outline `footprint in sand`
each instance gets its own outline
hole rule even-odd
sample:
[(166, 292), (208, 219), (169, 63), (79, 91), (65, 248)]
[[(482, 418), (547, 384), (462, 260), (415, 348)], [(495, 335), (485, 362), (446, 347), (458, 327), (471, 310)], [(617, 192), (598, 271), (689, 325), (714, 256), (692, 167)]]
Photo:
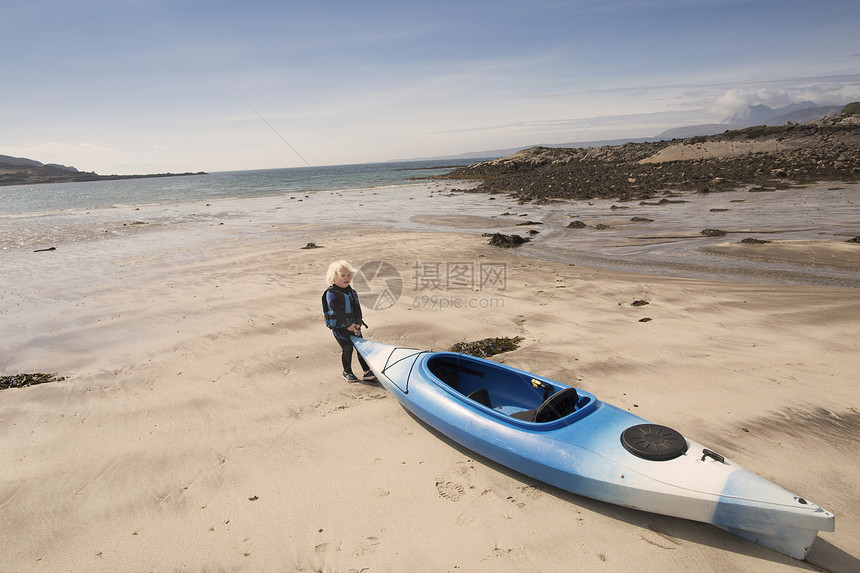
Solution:
[(314, 550), (316, 554), (323, 554), (327, 552), (332, 548), (332, 544), (325, 542), (327, 543), (322, 543), (315, 546)]
[(510, 496), (506, 498), (508, 499), (507, 500), (518, 507), (519, 509), (523, 509), (526, 505), (525, 503), (521, 502), (520, 502), (511, 496)]
[(532, 500), (536, 500), (541, 498), (543, 494), (542, 490), (540, 485), (525, 485), (517, 488), (525, 495)]
[(453, 501), (458, 501), (464, 496), (465, 490), (462, 485), (447, 481), (444, 482), (440, 481), (436, 481), (436, 486), (440, 497)]
[(358, 556), (362, 555), (375, 553), (381, 543), (378, 537), (373, 536), (369, 536), (364, 538), (356, 549), (354, 554)]
[(641, 539), (650, 545), (662, 548), (662, 549), (671, 550), (677, 549), (681, 544), (679, 541), (667, 535), (654, 531), (647, 531), (640, 535)]

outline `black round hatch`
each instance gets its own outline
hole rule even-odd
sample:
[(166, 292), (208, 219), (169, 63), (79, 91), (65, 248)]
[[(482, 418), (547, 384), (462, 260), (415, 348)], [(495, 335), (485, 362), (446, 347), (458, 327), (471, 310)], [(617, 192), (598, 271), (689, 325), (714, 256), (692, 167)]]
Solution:
[(687, 449), (687, 442), (680, 433), (668, 427), (654, 424), (642, 424), (626, 428), (621, 436), (622, 445), (631, 453), (640, 458), (653, 461), (665, 461), (674, 459), (685, 453)]

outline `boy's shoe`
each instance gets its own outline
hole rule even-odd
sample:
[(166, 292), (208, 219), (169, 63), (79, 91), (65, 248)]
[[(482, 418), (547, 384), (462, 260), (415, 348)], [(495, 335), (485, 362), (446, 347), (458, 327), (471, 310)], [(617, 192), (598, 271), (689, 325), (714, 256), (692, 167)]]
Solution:
[(350, 382), (354, 382), (358, 381), (358, 379), (353, 373), (349, 372), (343, 372), (342, 376), (346, 381)]
[(364, 372), (362, 380), (365, 381), (376, 381), (377, 379), (374, 373), (370, 370)]

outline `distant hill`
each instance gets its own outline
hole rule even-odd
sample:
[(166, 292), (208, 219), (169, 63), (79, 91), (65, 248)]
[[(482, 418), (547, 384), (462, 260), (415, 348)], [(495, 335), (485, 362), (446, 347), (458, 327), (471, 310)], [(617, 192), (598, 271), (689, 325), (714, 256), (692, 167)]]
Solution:
[(189, 173), (175, 174), (171, 173), (140, 175), (111, 175), (105, 176), (99, 175), (94, 172), (82, 172), (73, 167), (56, 164), (46, 164), (30, 159), (0, 155), (0, 186), (69, 182), (74, 182), (144, 178), (194, 175), (203, 173)]
[(809, 109), (817, 107), (815, 103), (810, 101), (806, 101), (789, 105), (779, 108), (773, 108), (763, 104), (754, 105), (748, 107), (745, 113), (736, 114), (723, 121), (727, 124), (748, 127), (754, 125), (765, 125), (769, 121), (782, 115), (789, 114), (801, 110)]
[(678, 127), (663, 132), (654, 140), (662, 140), (714, 135), (730, 130), (737, 130), (758, 125), (777, 126), (789, 123), (805, 123), (838, 113), (842, 110), (843, 106), (818, 106), (812, 102), (803, 102), (775, 109), (763, 104), (748, 107), (747, 114), (736, 114), (719, 123)]
[(585, 141), (550, 144), (537, 143), (518, 147), (471, 152), (455, 155), (449, 155), (426, 158), (435, 160), (454, 159), (480, 159), (504, 157), (525, 149), (536, 147), (553, 148), (587, 148), (620, 145), (627, 143), (644, 143), (703, 136), (717, 135), (730, 130), (738, 130), (758, 125), (779, 126), (788, 123), (805, 123), (839, 113), (844, 106), (819, 106), (812, 102), (807, 101), (775, 109), (763, 104), (748, 107), (746, 113), (729, 116), (722, 122), (678, 127), (667, 130), (654, 137)]
[(0, 185), (12, 185), (44, 183), (78, 181), (99, 178), (95, 173), (82, 173), (73, 167), (55, 164), (46, 164), (30, 159), (0, 155)]
[(788, 123), (792, 123), (801, 124), (822, 119), (827, 116), (838, 114), (843, 108), (843, 106), (817, 106), (815, 107), (802, 109), (792, 112), (777, 116), (766, 121), (763, 125), (773, 126), (784, 125)]
[(18, 158), (4, 155), (0, 155), (0, 169), (8, 170), (12, 170), (33, 168), (48, 167), (77, 173), (79, 171), (73, 167), (55, 164), (48, 164), (46, 165), (34, 160), (23, 158)]

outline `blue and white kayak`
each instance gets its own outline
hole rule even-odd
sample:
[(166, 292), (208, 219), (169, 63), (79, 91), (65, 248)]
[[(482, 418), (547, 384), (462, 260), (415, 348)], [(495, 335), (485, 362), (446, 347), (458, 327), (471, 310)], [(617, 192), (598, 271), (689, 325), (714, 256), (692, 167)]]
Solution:
[(380, 381), (408, 411), (458, 443), (483, 456), (526, 475), (578, 495), (641, 510), (714, 524), (739, 536), (798, 559), (804, 559), (819, 531), (835, 531), (834, 514), (784, 489), (665, 426), (657, 425), (602, 401), (591, 393), (492, 361), (458, 353), (421, 351), (353, 337), (355, 346)]

